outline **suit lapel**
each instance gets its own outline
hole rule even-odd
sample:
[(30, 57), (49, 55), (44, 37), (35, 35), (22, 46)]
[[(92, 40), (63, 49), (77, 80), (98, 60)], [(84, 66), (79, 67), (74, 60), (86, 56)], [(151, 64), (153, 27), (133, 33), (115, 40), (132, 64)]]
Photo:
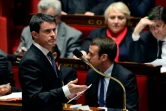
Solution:
[[(56, 74), (52, 66), (47, 58), (36, 46), (32, 44), (32, 47), (31, 48), (38, 57), (39, 60), (37, 61), (41, 63), (39, 64), (44, 64), (47, 69), (46, 68), (47, 72), (51, 72), (52, 74), (55, 73)], [(58, 80), (57, 75), (55, 78)], [(41, 62), (41, 60), (42, 60), (42, 61)], [(58, 68), (57, 67), (57, 69), (58, 69)]]
[[(114, 88), (114, 86), (116, 82), (117, 81), (115, 81), (111, 79), (110, 78), (108, 89), (106, 94), (106, 98), (108, 98), (108, 97), (112, 92)], [(114, 63), (114, 65), (111, 75), (112, 77), (117, 78), (117, 71), (118, 69), (116, 67), (116, 63)]]

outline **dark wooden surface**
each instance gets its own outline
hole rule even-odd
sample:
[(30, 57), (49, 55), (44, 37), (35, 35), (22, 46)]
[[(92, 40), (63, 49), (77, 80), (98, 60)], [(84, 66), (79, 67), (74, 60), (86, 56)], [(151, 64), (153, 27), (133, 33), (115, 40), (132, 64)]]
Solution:
[[(93, 16), (77, 15), (63, 15), (61, 18), (61, 20), (68, 24), (69, 25), (73, 25), (88, 26), (107, 26), (105, 21), (104, 16)], [(138, 22), (139, 22), (140, 18), (132, 17), (130, 17), (130, 20), (129, 20), (127, 25), (130, 27), (133, 27), (134, 28)]]
[[(0, 111), (21, 111), (22, 103), (20, 102), (0, 102)], [(69, 108), (71, 104), (66, 104), (66, 107), (63, 108), (63, 111), (79, 111), (74, 109)], [(89, 108), (93, 111), (104, 111), (106, 110), (99, 108), (95, 107), (91, 107)]]

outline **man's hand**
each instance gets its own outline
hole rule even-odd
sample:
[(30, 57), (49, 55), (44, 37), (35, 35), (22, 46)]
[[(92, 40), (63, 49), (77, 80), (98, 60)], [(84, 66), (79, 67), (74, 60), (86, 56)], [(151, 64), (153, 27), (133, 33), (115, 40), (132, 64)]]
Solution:
[(0, 85), (0, 96), (2, 96), (6, 94), (11, 93), (11, 87), (9, 82), (8, 84), (6, 84)]
[(147, 26), (150, 26), (154, 24), (155, 23), (147, 18), (149, 17), (145, 17), (141, 19), (137, 25), (134, 30), (134, 34), (135, 36), (139, 36), (141, 31)]
[(90, 16), (94, 16), (95, 14), (91, 12), (86, 12), (85, 15)]
[(75, 94), (84, 90), (88, 88), (86, 85), (76, 85), (76, 84), (78, 81), (78, 79), (73, 80), (75, 81), (70, 81), (67, 85), (71, 94)]
[[(85, 51), (81, 50), (81, 52), (86, 59), (87, 57), (87, 53)], [(79, 59), (81, 58), (77, 58), (76, 56), (73, 56), (73, 59)]]

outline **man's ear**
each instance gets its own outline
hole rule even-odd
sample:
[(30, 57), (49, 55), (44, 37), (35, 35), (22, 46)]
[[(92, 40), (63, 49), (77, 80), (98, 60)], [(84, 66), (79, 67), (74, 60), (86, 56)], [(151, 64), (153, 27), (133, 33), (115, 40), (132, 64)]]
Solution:
[(102, 61), (106, 61), (108, 57), (108, 55), (106, 54), (102, 54), (101, 57), (100, 57)]
[(34, 31), (32, 31), (31, 34), (34, 39), (37, 39), (38, 37), (38, 33)]

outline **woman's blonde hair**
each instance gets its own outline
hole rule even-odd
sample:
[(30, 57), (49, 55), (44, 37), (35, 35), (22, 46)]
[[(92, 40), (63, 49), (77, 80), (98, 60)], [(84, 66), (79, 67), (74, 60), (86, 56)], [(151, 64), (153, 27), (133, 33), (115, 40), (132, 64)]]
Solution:
[(111, 4), (107, 7), (107, 8), (104, 13), (105, 20), (107, 23), (109, 13), (111, 9), (115, 10), (116, 12), (116, 10), (120, 12), (125, 14), (126, 18), (129, 19), (130, 17), (130, 12), (127, 6), (122, 2), (115, 2)]

